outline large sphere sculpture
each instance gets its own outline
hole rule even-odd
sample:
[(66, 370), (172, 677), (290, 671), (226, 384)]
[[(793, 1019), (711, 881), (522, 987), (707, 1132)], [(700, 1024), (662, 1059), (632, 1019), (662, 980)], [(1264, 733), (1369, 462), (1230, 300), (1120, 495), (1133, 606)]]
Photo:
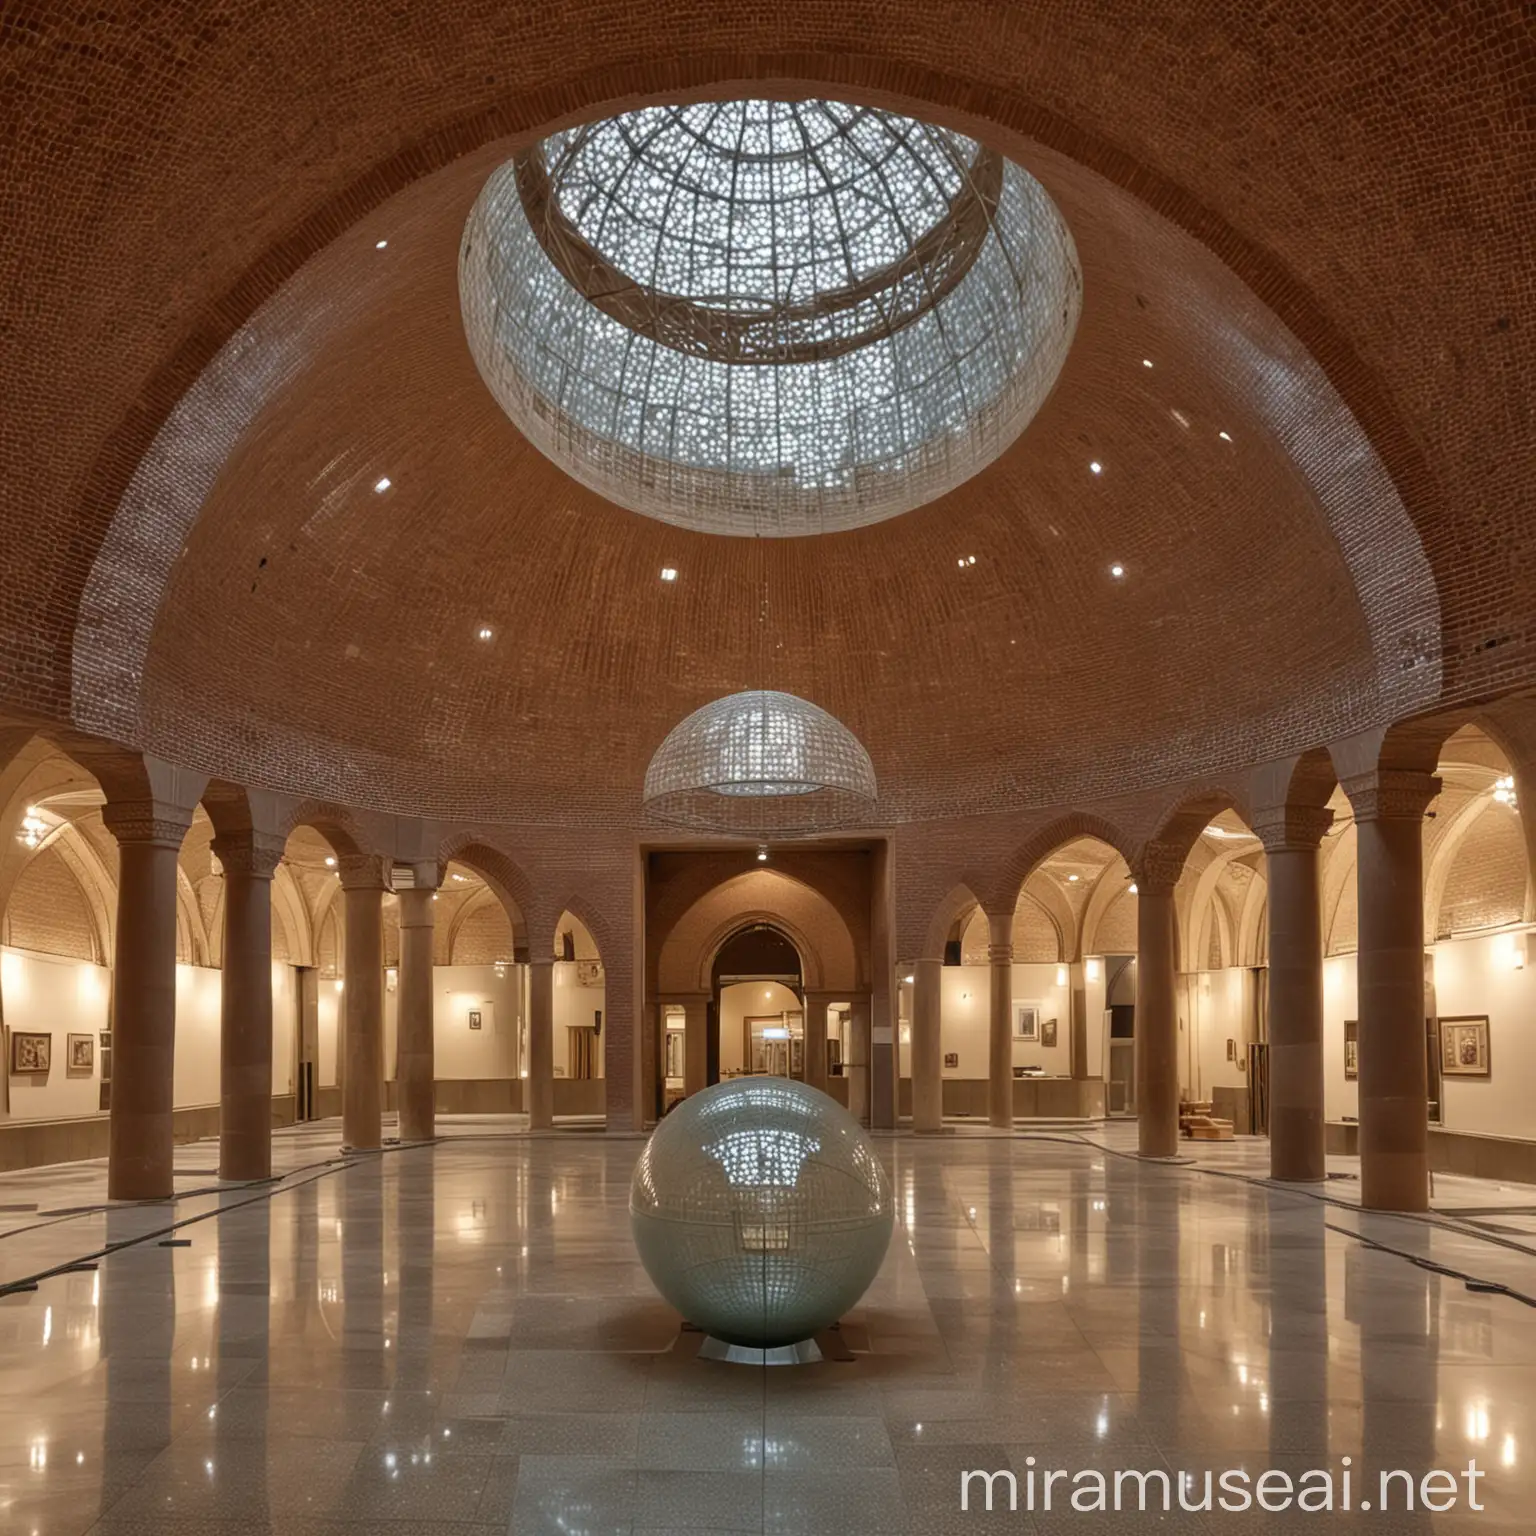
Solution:
[(767, 1350), (803, 1341), (836, 1321), (861, 1298), (884, 1258), (893, 1228), (893, 1206), (887, 1176), (860, 1125), (829, 1096), (800, 1082), (776, 1077), (753, 1077), (718, 1084), (683, 1100), (656, 1128), (638, 1162), (631, 1186), (631, 1225), (642, 1263), (660, 1292), (688, 1321), (726, 1343)]

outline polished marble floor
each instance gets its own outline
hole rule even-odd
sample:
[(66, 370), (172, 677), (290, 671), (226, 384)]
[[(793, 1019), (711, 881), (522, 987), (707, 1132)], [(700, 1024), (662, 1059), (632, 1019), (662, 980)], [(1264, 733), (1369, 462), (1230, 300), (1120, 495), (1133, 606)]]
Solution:
[[(1530, 1531), (1536, 1506), (1536, 1309), (1505, 1293), (1468, 1288), (1464, 1275), (1536, 1297), (1536, 1256), (1459, 1227), (1378, 1216), (1221, 1172), (1140, 1164), (1105, 1138), (889, 1137), (876, 1142), (898, 1191), (898, 1230), (882, 1274), (842, 1331), (853, 1359), (766, 1369), (704, 1361), (636, 1263), (627, 1228), (627, 1183), (640, 1143), (581, 1133), (533, 1138), (474, 1127), (433, 1147), (341, 1162), (324, 1126), (281, 1137), (276, 1185), (222, 1190), (204, 1172), (208, 1148), (182, 1149), (180, 1199), (157, 1207), (90, 1209), (84, 1172), (6, 1176), (0, 1204), (32, 1205), (0, 1230), (0, 1283), (87, 1260), (0, 1298), (0, 1532), (153, 1536), (565, 1533), (771, 1532), (802, 1536), (1002, 1530), (1044, 1533), (1149, 1527), (1194, 1531)], [(1379, 1469), (1482, 1468), (1481, 1512), (1414, 1513), (1074, 1513), (1059, 1489), (1052, 1514), (960, 1509), (960, 1472), (1014, 1470), (1023, 1503), (1026, 1469), (1178, 1471), (1267, 1470), (1339, 1469), (1345, 1455), (1372, 1492)]]

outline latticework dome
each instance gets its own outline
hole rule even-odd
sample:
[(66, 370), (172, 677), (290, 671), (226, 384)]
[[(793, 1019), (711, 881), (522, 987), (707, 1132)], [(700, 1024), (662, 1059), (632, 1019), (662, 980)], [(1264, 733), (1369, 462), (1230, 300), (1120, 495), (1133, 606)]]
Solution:
[(866, 816), (877, 794), (874, 771), (867, 752), (848, 728), (820, 707), (787, 693), (755, 689), (716, 700), (691, 714), (670, 732), (652, 759), (645, 776), (644, 801), (647, 811), (658, 820), (707, 830), (785, 836), (831, 828)]
[(618, 503), (670, 523), (727, 535), (790, 536), (860, 526), (897, 515), (953, 489), (1005, 450), (1037, 411), (1061, 369), (1079, 313), (1080, 278), (1071, 238), (1045, 191), (1018, 166), (961, 134), (877, 110), (829, 102), (740, 101), (645, 109), (552, 135), (497, 170), (487, 182), (465, 228), (460, 291), (468, 337), (483, 378), (520, 429), (574, 477)]

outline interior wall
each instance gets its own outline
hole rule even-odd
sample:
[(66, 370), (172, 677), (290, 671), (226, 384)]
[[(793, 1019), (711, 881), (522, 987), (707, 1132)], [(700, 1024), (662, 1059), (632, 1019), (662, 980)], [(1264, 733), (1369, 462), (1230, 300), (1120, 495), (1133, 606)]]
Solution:
[[(89, 962), (7, 949), (0, 953), (0, 987), (3, 991), (3, 1014), (8, 1033), (33, 1032), (52, 1035), (51, 1069), (46, 1078), (34, 1074), (9, 1076), (9, 1117), (16, 1119), (50, 1119), (98, 1113), (101, 1058), (99, 1034), (107, 1028), (110, 987), (110, 970)], [(71, 1033), (89, 1033), (94, 1043), (92, 1071), (71, 1074), (67, 1067), (67, 1036)], [(9, 1059), (2, 1066), (9, 1072)]]
[(719, 1065), (721, 1077), (742, 1071), (744, 1066), (744, 1021), (748, 1017), (801, 1011), (801, 1002), (792, 989), (778, 982), (741, 982), (722, 987), (720, 998), (720, 1050)]
[[(1181, 1040), (1181, 1087), (1193, 1098), (1208, 1099), (1215, 1087), (1247, 1088), (1247, 1048), (1254, 1036), (1252, 974), (1242, 966), (1200, 971), (1188, 977), (1179, 1014), (1185, 1037)], [(1234, 1042), (1234, 1059), (1227, 1059), (1227, 1041)]]
[[(1536, 1040), (1531, 1027), (1536, 1015), (1536, 969), (1529, 963), (1518, 969), (1514, 963), (1523, 934), (1507, 932), (1438, 942), (1431, 946), (1438, 1016), (1488, 1016), (1490, 1074), (1487, 1078), (1447, 1077), (1442, 1079), (1442, 1125), (1450, 1130), (1536, 1140), (1536, 1114), (1532, 1108), (1530, 1085), (1536, 1078)], [(1344, 1020), (1358, 1017), (1356, 956), (1329, 957), (1324, 963), (1325, 1017), (1325, 1106), (1328, 1119), (1359, 1118), (1358, 1083), (1344, 1078)]]
[(555, 962), (553, 986), (554, 1062), (555, 1077), (570, 1076), (570, 1027), (592, 1027), (596, 1012), (603, 1011), (604, 1031), (598, 1040), (594, 1068), (594, 1076), (603, 1077), (607, 1035), (606, 986), (578, 986), (578, 967), (595, 959), (597, 955), (582, 956), (584, 929), (577, 923), (577, 962)]

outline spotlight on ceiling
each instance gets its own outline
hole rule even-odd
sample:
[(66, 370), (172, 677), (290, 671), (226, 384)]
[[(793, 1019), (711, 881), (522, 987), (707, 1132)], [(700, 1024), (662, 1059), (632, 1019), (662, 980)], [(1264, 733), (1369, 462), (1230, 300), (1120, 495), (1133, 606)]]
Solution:
[(382, 494), (388, 490), (392, 484), (391, 479), (387, 476), (383, 476), (374, 484), (374, 489), (377, 494)]
[(1125, 573), (1123, 565), (1117, 562), (1111, 565), (1109, 569), (1111, 576), (1116, 579), (1122, 579)]
[(1092, 474), (1098, 475), (1102, 473), (1103, 465), (1098, 461), (1090, 461), (1089, 468)]
[(477, 631), (477, 638), (483, 642), (489, 642), (493, 637), (493, 631), (491, 627), (487, 626), (481, 626)]
[(678, 573), (676, 569), (671, 567), (663, 567), (660, 572), (660, 579), (665, 582), (672, 582), (677, 579)]
[(756, 856), (758, 862), (767, 862), (769, 858), (769, 851), (766, 845), (763, 845), (758, 848)]
[(387, 239), (381, 239), (376, 242), (375, 248), (378, 250), (382, 250), (386, 248), (388, 244)]

